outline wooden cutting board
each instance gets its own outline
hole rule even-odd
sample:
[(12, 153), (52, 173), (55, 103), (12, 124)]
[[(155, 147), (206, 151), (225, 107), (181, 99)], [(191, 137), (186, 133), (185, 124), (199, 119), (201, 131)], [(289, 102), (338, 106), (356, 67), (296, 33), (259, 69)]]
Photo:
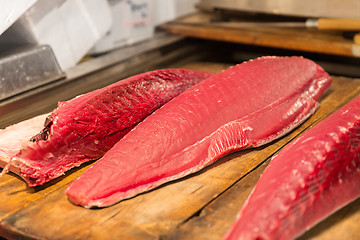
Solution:
[(227, 27), (211, 21), (213, 15), (202, 13), (196, 13), (162, 25), (161, 28), (171, 33), (189, 37), (219, 41), (236, 43), (277, 48), (303, 51), (352, 57), (360, 57), (360, 46), (355, 37), (355, 41), (350, 38), (345, 38), (340, 31), (322, 31), (304, 28), (278, 27), (262, 26), (260, 23), (258, 27), (252, 25), (248, 27), (244, 26), (240, 23), (238, 27)]
[[(236, 214), (256, 182), (271, 157), (293, 139), (355, 97), (360, 95), (360, 79), (355, 79), (340, 77), (333, 77), (333, 84), (330, 90), (321, 100), (321, 105), (314, 115), (289, 134), (263, 147), (241, 151), (228, 155), (212, 165), (197, 173), (167, 184), (151, 191), (121, 202), (111, 207), (100, 209), (87, 209), (72, 205), (68, 200), (64, 192), (69, 183), (90, 167), (91, 163), (75, 169), (58, 179), (39, 187), (29, 189), (22, 180), (13, 174), (6, 174), (0, 183), (0, 236), (12, 239), (26, 238), (33, 239), (162, 239), (221, 239), (233, 222)], [(357, 200), (331, 216), (306, 233), (301, 239), (360, 239), (360, 200)], [(220, 71), (227, 65), (196, 62), (182, 67), (201, 70)]]

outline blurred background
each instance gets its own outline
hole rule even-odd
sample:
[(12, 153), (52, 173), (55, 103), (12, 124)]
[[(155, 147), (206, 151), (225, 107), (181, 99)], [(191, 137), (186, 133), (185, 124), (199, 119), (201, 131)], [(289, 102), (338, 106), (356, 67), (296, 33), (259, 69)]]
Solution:
[[(53, 109), (58, 101), (68, 99), (80, 94), (106, 85), (136, 73), (158, 68), (177, 67), (192, 61), (199, 61), (234, 64), (263, 55), (300, 55), (310, 58), (318, 63), (333, 75), (360, 77), (360, 1), (354, 0), (341, 1), (337, 0), (261, 0), (255, 1), (237, 0), (40, 0), (2, 0), (0, 5), (0, 113), (3, 117), (0, 127), (16, 121), (9, 115), (21, 107), (21, 114), (24, 118)], [(47, 99), (48, 104), (40, 103), (40, 99)]]

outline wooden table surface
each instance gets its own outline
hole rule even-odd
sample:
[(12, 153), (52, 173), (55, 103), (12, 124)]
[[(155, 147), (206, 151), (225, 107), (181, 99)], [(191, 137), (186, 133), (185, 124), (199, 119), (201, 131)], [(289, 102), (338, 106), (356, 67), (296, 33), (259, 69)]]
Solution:
[[(197, 173), (167, 184), (151, 191), (121, 202), (111, 207), (99, 209), (87, 209), (71, 204), (64, 193), (65, 188), (92, 164), (87, 164), (70, 171), (66, 175), (39, 187), (29, 189), (22, 180), (13, 174), (6, 174), (0, 183), (0, 236), (12, 239), (26, 238), (33, 239), (208, 239), (221, 239), (231, 225), (238, 211), (254, 186), (257, 180), (272, 156), (287, 144), (307, 129), (320, 121), (349, 101), (360, 94), (360, 79), (354, 79), (342, 77), (333, 77), (333, 83), (331, 89), (321, 100), (321, 105), (317, 112), (295, 130), (278, 140), (259, 148), (241, 151), (229, 155)], [(360, 198), (332, 215), (300, 237), (300, 239), (360, 239)], [(182, 67), (219, 72), (225, 68), (224, 64), (193, 62)]]

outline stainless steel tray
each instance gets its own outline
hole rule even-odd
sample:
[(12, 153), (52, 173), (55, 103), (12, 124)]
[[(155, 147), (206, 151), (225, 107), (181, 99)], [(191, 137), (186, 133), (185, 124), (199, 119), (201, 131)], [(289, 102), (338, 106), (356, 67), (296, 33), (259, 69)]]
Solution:
[(12, 51), (1, 54), (0, 63), (0, 100), (2, 100), (42, 85), (64, 78), (65, 75), (60, 68), (52, 51), (49, 46), (43, 45), (45, 46), (40, 46), (22, 47)]

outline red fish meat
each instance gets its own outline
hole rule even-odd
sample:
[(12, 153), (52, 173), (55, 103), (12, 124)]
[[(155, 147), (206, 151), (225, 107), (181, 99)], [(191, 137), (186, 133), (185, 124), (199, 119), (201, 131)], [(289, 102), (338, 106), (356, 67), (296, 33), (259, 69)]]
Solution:
[(248, 147), (255, 147), (269, 142), (281, 136), (300, 124), (305, 119), (314, 112), (318, 105), (317, 101), (331, 83), (329, 76), (322, 68), (310, 60), (300, 57), (262, 57), (232, 67), (205, 80), (184, 92), (156, 111), (131, 131), (97, 162), (65, 190), (72, 203), (88, 207), (100, 207), (112, 205), (120, 200), (154, 188), (166, 182), (179, 178), (196, 171), (212, 163), (226, 154)]
[(26, 180), (30, 187), (40, 185), (63, 174), (68, 170), (85, 162), (99, 158), (139, 122), (165, 103), (191, 86), (212, 75), (214, 73), (181, 69), (165, 69), (144, 73), (131, 77), (108, 86), (77, 97), (67, 102), (60, 103), (58, 108), (53, 111), (46, 119), (44, 128), (40, 133), (33, 137), (31, 142), (21, 149), (19, 153), (10, 159), (12, 167), (9, 168)]
[(302, 135), (273, 158), (261, 177), (253, 191), (240, 211), (234, 224), (225, 239), (242, 239), (246, 240), (257, 239), (271, 239), (284, 240), (293, 239), (332, 213), (360, 196), (360, 97), (358, 97), (309, 130)]

